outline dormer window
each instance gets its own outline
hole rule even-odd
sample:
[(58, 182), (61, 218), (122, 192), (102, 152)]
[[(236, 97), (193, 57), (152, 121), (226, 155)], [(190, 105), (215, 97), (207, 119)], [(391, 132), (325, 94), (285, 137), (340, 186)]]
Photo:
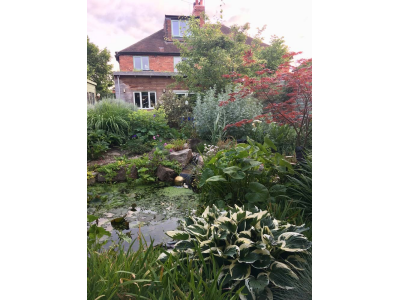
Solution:
[(186, 21), (182, 20), (173, 20), (171, 21), (172, 25), (172, 36), (175, 37), (183, 37), (185, 31), (187, 26)]
[(137, 70), (149, 70), (149, 57), (147, 56), (135, 56), (134, 59), (134, 69)]

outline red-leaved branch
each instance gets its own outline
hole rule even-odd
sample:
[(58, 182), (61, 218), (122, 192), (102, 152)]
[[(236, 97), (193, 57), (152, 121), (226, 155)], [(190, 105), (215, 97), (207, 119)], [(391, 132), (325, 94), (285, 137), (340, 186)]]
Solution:
[[(281, 64), (275, 73), (271, 69), (264, 68), (260, 71), (256, 72), (259, 76), (258, 78), (251, 78), (245, 75), (234, 73), (223, 76), (227, 78), (232, 78), (234, 82), (241, 84), (241, 89), (237, 92), (231, 93), (229, 101), (221, 102), (220, 105), (225, 105), (229, 102), (233, 102), (237, 96), (244, 97), (251, 95), (267, 104), (264, 108), (266, 113), (249, 120), (245, 119), (233, 124), (226, 125), (225, 130), (233, 126), (239, 127), (245, 124), (253, 122), (256, 119), (265, 119), (266, 123), (275, 122), (280, 125), (287, 124), (294, 128), (296, 132), (296, 146), (305, 146), (312, 129), (311, 125), (312, 119), (312, 59), (298, 59), (297, 66), (293, 66), (288, 62)], [(244, 56), (243, 66), (255, 63), (252, 57), (252, 52), (248, 51)], [(300, 53), (291, 52), (283, 56), (283, 58), (292, 57)], [(283, 101), (277, 96), (283, 93), (286, 93), (287, 100)]]

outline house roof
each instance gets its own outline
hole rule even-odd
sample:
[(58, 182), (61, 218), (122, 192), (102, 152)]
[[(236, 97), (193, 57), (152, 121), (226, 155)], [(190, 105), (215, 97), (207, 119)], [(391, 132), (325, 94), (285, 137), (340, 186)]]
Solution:
[(119, 62), (119, 55), (124, 54), (148, 54), (155, 53), (153, 54), (172, 55), (179, 55), (180, 53), (179, 49), (172, 42), (168, 42), (164, 40), (164, 29), (161, 29), (153, 34), (126, 48), (116, 53), (116, 58)]
[(98, 84), (93, 81), (88, 79), (87, 79), (87, 83), (89, 83), (96, 86)]
[[(171, 41), (167, 41), (163, 38), (165, 38), (164, 28), (158, 31), (134, 44), (116, 53), (116, 58), (119, 62), (119, 55), (150, 55), (159, 54), (168, 56), (171, 55), (179, 56), (180, 52), (178, 48)], [(221, 29), (221, 33), (228, 35), (232, 30), (228, 27), (222, 24)], [(253, 40), (251, 37), (247, 37), (246, 42), (247, 45), (250, 45)], [(260, 44), (265, 47), (269, 45), (264, 43)]]
[(134, 71), (122, 72), (118, 71), (120, 72), (113, 72), (113, 75), (116, 76), (124, 76), (124, 75), (128, 76), (151, 77), (168, 77), (175, 76), (179, 73), (175, 72), (167, 72), (147, 71)]

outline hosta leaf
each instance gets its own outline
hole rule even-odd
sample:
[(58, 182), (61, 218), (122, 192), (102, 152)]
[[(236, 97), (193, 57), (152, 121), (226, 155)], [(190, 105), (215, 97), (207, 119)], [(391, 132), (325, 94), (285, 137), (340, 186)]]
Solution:
[(251, 268), (251, 266), (247, 264), (242, 264), (235, 261), (235, 262), (231, 264), (229, 268), (232, 279), (233, 280), (241, 280), (245, 279), (250, 276)]
[(311, 242), (303, 235), (299, 233), (293, 232), (287, 232), (280, 235), (277, 242), (280, 244), (280, 248), (283, 250), (290, 252), (298, 252), (306, 250), (310, 248), (311, 246)]
[(271, 262), (272, 257), (271, 259), (270, 252), (266, 249), (257, 249), (255, 250), (250, 252), (242, 251), (240, 253), (240, 257), (239, 262), (242, 263), (249, 263), (251, 264), (256, 262), (257, 261), (267, 261)]
[(230, 282), (232, 278), (229, 270), (229, 266), (224, 266), (222, 268), (217, 281), (219, 285), (220, 283), (222, 287), (229, 283)]
[(273, 259), (271, 256), (271, 260), (257, 261), (252, 264), (252, 267), (258, 269), (264, 269), (269, 267), (273, 261)]
[(251, 239), (252, 237), (252, 232), (250, 228), (249, 230), (245, 231), (241, 231), (239, 234), (239, 238), (244, 238)]
[(231, 245), (226, 247), (223, 253), (224, 256), (228, 256), (234, 259), (236, 259), (240, 254), (240, 250), (238, 246), (236, 245)]
[(307, 260), (302, 257), (298, 255), (291, 255), (286, 258), (286, 261), (291, 267), (301, 271), (304, 270), (304, 266), (307, 262), (305, 261)]
[(177, 231), (167, 231), (166, 234), (174, 240), (185, 240), (189, 239), (190, 235), (186, 232), (184, 231), (175, 230)]
[(245, 280), (245, 284), (247, 288), (253, 296), (253, 298), (257, 298), (257, 296), (261, 294), (269, 284), (269, 280), (267, 274), (265, 273), (262, 273), (258, 274), (257, 279), (255, 277), (251, 276)]
[(182, 223), (187, 226), (191, 225), (196, 223), (195, 219), (194, 219), (191, 217), (187, 217), (183, 219)]
[(240, 238), (236, 240), (235, 244), (241, 247), (243, 246), (250, 247), (253, 243), (253, 241), (247, 238)]
[(188, 240), (183, 240), (176, 243), (174, 248), (175, 250), (179, 250), (194, 249), (196, 244), (196, 239), (191, 238)]
[(278, 262), (273, 262), (268, 270), (268, 276), (271, 282), (277, 286), (284, 289), (290, 289), (294, 288), (293, 284), (292, 284), (294, 280), (298, 281), (298, 278), (296, 274), (286, 265), (282, 263)]
[(217, 221), (220, 225), (218, 226), (222, 229), (225, 229), (229, 231), (230, 232), (235, 233), (237, 229), (237, 225), (232, 219), (225, 217), (219, 217), (217, 220)]
[(212, 247), (204, 251), (201, 252), (205, 254), (212, 253), (217, 256), (222, 256), (223, 253), (220, 248), (216, 247)]
[[(275, 229), (272, 229), (271, 231), (275, 238), (277, 238), (282, 234), (286, 232), (295, 232), (300, 233), (305, 231), (309, 229), (308, 227), (305, 227), (305, 224), (298, 226), (290, 224), (287, 224), (283, 225), (276, 225)], [(276, 224), (280, 224), (280, 221), (276, 220), (274, 220), (275, 225)]]
[(202, 226), (197, 224), (193, 224), (193, 225), (188, 226), (184, 229), (191, 234), (196, 236), (200, 235), (205, 236), (207, 233), (207, 229)]

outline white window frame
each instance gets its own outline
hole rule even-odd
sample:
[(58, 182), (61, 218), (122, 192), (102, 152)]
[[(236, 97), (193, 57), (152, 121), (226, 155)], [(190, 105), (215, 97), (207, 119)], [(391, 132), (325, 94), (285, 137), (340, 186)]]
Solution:
[[(150, 70), (150, 64), (149, 57), (147, 56), (133, 56), (133, 63), (134, 67), (133, 65), (134, 70)], [(147, 69), (143, 69), (143, 63), (142, 59), (143, 57), (147, 57), (149, 64), (149, 68)], [(135, 58), (140, 58), (141, 64), (140, 68), (136, 68), (135, 63)]]
[[(135, 99), (135, 93), (139, 93), (140, 97), (140, 107), (138, 107), (139, 109), (150, 110), (155, 109), (155, 107), (152, 107), (151, 104), (150, 97), (150, 93), (154, 93), (155, 97), (155, 105), (157, 105), (157, 98), (156, 91), (133, 91), (133, 103), (136, 104)], [(149, 108), (143, 108), (142, 98), (142, 94), (143, 92), (147, 92), (149, 96)]]
[[(171, 36), (174, 37), (183, 37), (183, 30), (182, 32), (180, 23), (183, 22), (185, 23), (186, 30), (187, 30), (187, 26), (188, 26), (187, 20), (171, 20)], [(174, 35), (173, 27), (173, 23), (178, 23), (179, 35)]]

